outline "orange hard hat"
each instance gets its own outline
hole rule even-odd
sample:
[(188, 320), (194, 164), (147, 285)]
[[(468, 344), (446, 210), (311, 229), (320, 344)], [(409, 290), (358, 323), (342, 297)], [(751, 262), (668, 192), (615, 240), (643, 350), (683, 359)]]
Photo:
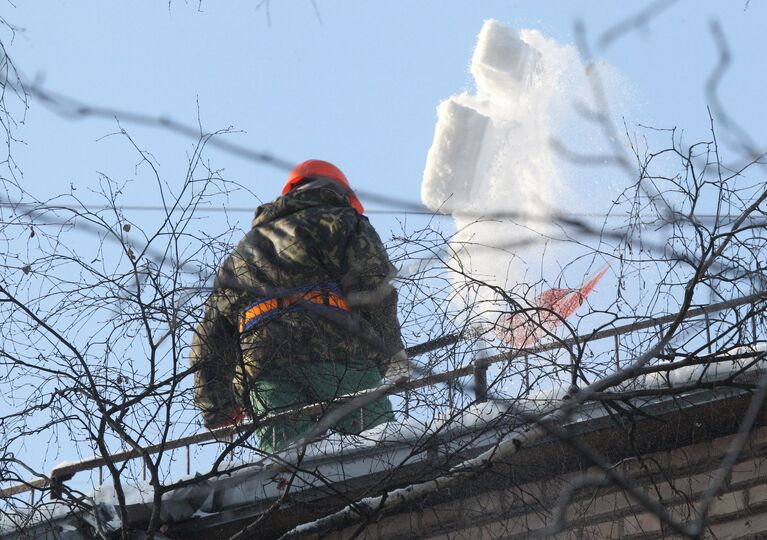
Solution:
[(293, 190), (296, 185), (306, 178), (319, 177), (324, 177), (332, 179), (343, 186), (348, 192), (348, 199), (351, 206), (361, 215), (365, 212), (361, 203), (354, 193), (347, 179), (341, 170), (331, 163), (321, 160), (312, 159), (303, 162), (296, 166), (290, 173), (287, 181), (282, 190), (282, 196)]

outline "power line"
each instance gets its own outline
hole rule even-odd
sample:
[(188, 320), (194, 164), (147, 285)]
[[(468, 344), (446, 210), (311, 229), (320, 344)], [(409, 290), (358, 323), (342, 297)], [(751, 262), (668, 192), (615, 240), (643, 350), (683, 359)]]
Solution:
[[(110, 210), (129, 211), (143, 211), (176, 212), (186, 210), (182, 208), (168, 208), (157, 205), (123, 205), (116, 207), (89, 204), (81, 205), (77, 207), (62, 205), (0, 202), (0, 208), (9, 208), (13, 209), (26, 208), (39, 211), (48, 210), (66, 210), (71, 212), (86, 211), (106, 211)], [(389, 208), (390, 209), (366, 209), (365, 214), (386, 215), (420, 215), (434, 217), (453, 217), (452, 214), (432, 211), (426, 209), (422, 210)], [(609, 214), (594, 212), (558, 212), (551, 214), (552, 218), (592, 218), (627, 219), (628, 215)], [(254, 213), (257, 206), (249, 207), (238, 206), (234, 207), (205, 207), (197, 206), (194, 212), (215, 213)], [(485, 217), (478, 213), (476, 217), (489, 219), (507, 217), (525, 218), (527, 214), (515, 212), (489, 212)], [(697, 220), (733, 219), (740, 216), (728, 214), (697, 214), (693, 217)], [(767, 219), (766, 217), (750, 216), (750, 220)], [(654, 215), (639, 215), (644, 218), (663, 217)]]

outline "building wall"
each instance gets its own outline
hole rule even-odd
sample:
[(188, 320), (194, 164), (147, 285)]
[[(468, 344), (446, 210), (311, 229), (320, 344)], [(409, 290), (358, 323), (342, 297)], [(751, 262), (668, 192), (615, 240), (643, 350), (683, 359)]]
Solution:
[[(386, 516), (368, 526), (358, 538), (379, 538), (475, 539), (526, 538), (535, 532), (546, 538), (564, 539), (645, 538), (673, 538), (678, 537), (654, 515), (626, 493), (612, 485), (583, 487), (577, 490), (565, 513), (565, 526), (557, 533), (546, 528), (555, 525), (553, 510), (561, 493), (588, 474), (597, 480), (603, 479), (602, 473), (592, 467), (528, 483), (507, 482), (506, 487), (486, 489), (488, 485), (496, 486), (504, 480), (503, 468), (492, 472), (493, 477), (482, 476), (448, 492), (440, 493), (402, 512)], [(725, 436), (695, 444), (623, 459), (614, 468), (633, 481), (647, 496), (660, 503), (676, 518), (688, 521), (696, 515), (696, 504), (722, 462), (734, 436)], [(746, 446), (711, 506), (707, 522), (706, 537), (722, 539), (737, 538), (767, 538), (767, 427), (760, 427), (752, 433)], [(351, 527), (328, 537), (339, 540), (351, 537), (358, 527)], [(513, 466), (509, 467), (506, 478), (515, 477)]]

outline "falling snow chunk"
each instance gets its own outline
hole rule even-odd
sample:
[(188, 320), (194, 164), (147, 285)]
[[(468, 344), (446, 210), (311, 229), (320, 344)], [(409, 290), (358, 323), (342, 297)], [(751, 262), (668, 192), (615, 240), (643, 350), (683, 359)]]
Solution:
[[(471, 70), (477, 85), (477, 96), (463, 94), (449, 98), (439, 106), (433, 144), (428, 153), (422, 186), (422, 200), (432, 209), (456, 213), (471, 207), (486, 208), (488, 204), (499, 209), (530, 213), (537, 213), (538, 202), (555, 195), (553, 183), (557, 176), (552, 166), (547, 144), (551, 131), (546, 122), (552, 94), (551, 89), (556, 83), (557, 69), (550, 69), (553, 79), (535, 83), (534, 73), (543, 73), (543, 55), (524, 40), (520, 33), (490, 19), (483, 27), (472, 59)], [(538, 35), (528, 33), (526, 38), (531, 40)], [(512, 203), (511, 195), (518, 197), (518, 203)], [(561, 61), (556, 59), (551, 64), (560, 65)]]
[(471, 71), (480, 92), (486, 92), (498, 95), (502, 97), (524, 85), (529, 85), (533, 74), (541, 69), (541, 53), (535, 50), (521, 39), (518, 32), (494, 20), (490, 20), (485, 23), (480, 33), (471, 64)]
[[(471, 70), (477, 85), (477, 95), (462, 94), (449, 98), (439, 106), (433, 144), (428, 153), (422, 185), (422, 200), (430, 209), (452, 213), (461, 232), (456, 241), (471, 237), (474, 243), (486, 245), (523, 241), (538, 232), (548, 233), (547, 211), (562, 199), (560, 176), (549, 144), (552, 134), (550, 118), (562, 99), (559, 89), (559, 75), (578, 58), (571, 49), (559, 46), (534, 31), (516, 31), (490, 19), (484, 25), (472, 58)], [(507, 286), (507, 281), (518, 282), (525, 271), (521, 263), (509, 273), (509, 257), (499, 257), (497, 253), (464, 253), (462, 258), (472, 271), (494, 277), (498, 285)], [(515, 223), (491, 224), (476, 221), (489, 212), (504, 212), (519, 216)], [(537, 254), (533, 252), (529, 258), (534, 260)]]
[[(491, 285), (478, 292), (488, 313), (503, 313), (507, 308), (509, 295), (519, 304), (538, 308), (535, 299), (550, 290), (572, 290), (599, 270), (587, 265), (594, 252), (592, 246), (572, 241), (572, 230), (551, 217), (576, 212), (601, 213), (613, 203), (611, 197), (592, 170), (579, 169), (560, 148), (598, 154), (604, 150), (604, 143), (575, 105), (591, 104), (593, 97), (589, 76), (574, 47), (557, 43), (534, 30), (512, 29), (492, 19), (483, 24), (469, 67), (476, 84), (476, 93), (464, 92), (448, 98), (439, 105), (433, 141), (426, 160), (421, 190), (422, 202), (432, 210), (453, 215), (455, 229), (450, 248), (462, 271), (451, 276), (459, 284), (469, 275)], [(606, 84), (604, 94), (612, 96), (623, 89)], [(609, 64), (590, 71), (610, 73)], [(504, 296), (496, 294), (494, 286), (508, 293)]]
[(463, 208), (470, 203), (471, 190), (477, 172), (478, 160), (483, 148), (491, 119), (472, 108), (461, 105), (451, 98), (441, 104), (438, 110), (439, 122), (435, 130), (434, 142), (428, 153), (426, 169), (422, 186), (422, 200), (433, 211), (450, 212)]

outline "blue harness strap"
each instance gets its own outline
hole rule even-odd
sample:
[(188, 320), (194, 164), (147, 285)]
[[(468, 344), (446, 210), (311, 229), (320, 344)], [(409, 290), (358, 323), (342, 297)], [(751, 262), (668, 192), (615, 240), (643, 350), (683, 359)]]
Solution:
[(262, 299), (245, 308), (240, 318), (239, 330), (241, 334), (251, 331), (268, 321), (286, 313), (306, 310), (309, 303), (320, 305), (332, 309), (350, 312), (351, 310), (343, 297), (341, 287), (335, 282), (328, 282), (318, 285), (313, 285), (296, 288), (281, 296), (270, 297)]

